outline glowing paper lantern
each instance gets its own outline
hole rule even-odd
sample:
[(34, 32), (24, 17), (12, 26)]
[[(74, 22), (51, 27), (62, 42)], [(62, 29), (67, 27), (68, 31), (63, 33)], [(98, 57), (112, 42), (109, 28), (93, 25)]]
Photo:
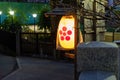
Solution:
[(59, 23), (57, 32), (56, 47), (57, 49), (66, 50), (66, 49), (71, 50), (75, 48), (75, 20), (74, 16), (70, 15), (71, 16), (62, 16), (62, 17)]

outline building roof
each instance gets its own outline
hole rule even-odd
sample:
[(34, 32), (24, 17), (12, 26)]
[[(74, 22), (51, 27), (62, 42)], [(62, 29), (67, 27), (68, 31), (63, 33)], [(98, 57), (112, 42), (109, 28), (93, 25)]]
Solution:
[(74, 11), (73, 8), (58, 8), (58, 7), (54, 9), (53, 10), (46, 13), (45, 15), (70, 15), (75, 13), (75, 9)]

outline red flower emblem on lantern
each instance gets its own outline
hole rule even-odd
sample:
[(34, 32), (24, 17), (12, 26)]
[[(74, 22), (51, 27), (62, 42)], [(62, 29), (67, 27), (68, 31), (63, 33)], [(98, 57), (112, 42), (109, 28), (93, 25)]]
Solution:
[(60, 31), (59, 29), (60, 38), (63, 42), (64, 40), (69, 41), (70, 39), (70, 35), (72, 35), (72, 31), (67, 29), (66, 25), (65, 27), (64, 25)]

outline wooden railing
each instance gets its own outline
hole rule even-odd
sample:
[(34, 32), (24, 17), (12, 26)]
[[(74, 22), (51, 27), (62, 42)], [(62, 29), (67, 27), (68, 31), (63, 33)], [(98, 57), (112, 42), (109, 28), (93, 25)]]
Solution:
[(21, 49), (21, 55), (35, 56), (33, 55), (37, 56), (41, 56), (39, 57), (46, 56), (53, 56), (54, 54), (53, 55), (55, 48), (54, 43), (54, 39), (51, 34), (52, 33), (21, 33), (20, 39)]

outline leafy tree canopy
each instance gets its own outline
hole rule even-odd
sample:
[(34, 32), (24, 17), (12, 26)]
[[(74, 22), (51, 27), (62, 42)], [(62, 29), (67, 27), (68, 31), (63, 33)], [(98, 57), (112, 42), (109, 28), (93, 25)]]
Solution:
[(12, 32), (16, 32), (21, 29), (21, 22), (18, 20), (16, 20), (18, 19), (14, 17), (13, 19), (12, 16), (8, 16), (2, 23), (1, 25), (1, 29), (5, 31)]
[(45, 33), (47, 28), (48, 29), (50, 30), (51, 28), (51, 24), (50, 17), (46, 17), (45, 14), (47, 12), (51, 9), (46, 6), (44, 6), (41, 11), (38, 22), (38, 25), (40, 29), (45, 29)]

